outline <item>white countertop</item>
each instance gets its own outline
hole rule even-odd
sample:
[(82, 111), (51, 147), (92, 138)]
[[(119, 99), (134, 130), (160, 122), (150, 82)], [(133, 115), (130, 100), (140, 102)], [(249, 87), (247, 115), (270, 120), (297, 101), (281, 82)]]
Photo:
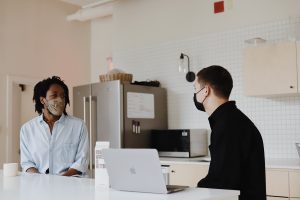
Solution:
[(171, 194), (152, 194), (146, 193), (126, 192), (116, 191), (111, 189), (95, 188), (94, 181), (93, 179), (47, 175), (35, 174), (21, 174), (15, 177), (2, 177), (2, 170), (0, 170), (0, 199), (3, 200), (184, 200), (199, 200), (203, 199), (210, 200), (238, 200), (239, 191), (198, 188), (190, 188), (184, 191)]
[[(288, 169), (291, 169), (300, 170), (300, 159), (294, 158), (266, 158), (265, 163), (266, 161), (266, 166), (267, 170), (269, 168)], [(206, 162), (211, 159), (207, 157), (187, 158), (174, 158), (160, 157), (161, 164), (186, 164), (194, 164), (205, 165), (209, 165), (210, 162)]]
[(291, 169), (300, 170), (300, 159), (281, 158), (273, 158), (271, 159), (266, 159), (266, 168), (270, 168), (287, 169)]

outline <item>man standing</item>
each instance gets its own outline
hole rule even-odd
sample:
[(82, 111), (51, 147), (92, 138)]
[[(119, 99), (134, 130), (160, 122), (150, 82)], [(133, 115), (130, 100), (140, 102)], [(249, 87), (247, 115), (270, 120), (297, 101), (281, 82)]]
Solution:
[(211, 155), (211, 161), (207, 176), (198, 182), (198, 187), (226, 189), (240, 190), (240, 200), (266, 200), (265, 165), (263, 140), (258, 130), (250, 119), (237, 108), (234, 101), (228, 101), (233, 85), (232, 77), (228, 71), (222, 67), (214, 65), (203, 69), (198, 72), (195, 84), (194, 102), (197, 109), (206, 112), (209, 116), (209, 121), (211, 129), (211, 143), (209, 147)]
[(38, 112), (39, 116), (31, 120), (23, 125), (20, 132), (21, 166), (24, 172), (35, 173), (53, 174), (66, 176), (81, 175), (85, 175), (87, 170), (88, 162), (88, 148), (89, 150), (87, 129), (83, 121), (77, 118), (68, 115), (66, 111), (66, 105), (69, 104), (69, 92), (68, 88), (65, 84), (59, 77), (54, 76), (52, 77), (41, 81), (35, 85), (33, 99), (35, 103), (35, 110)]

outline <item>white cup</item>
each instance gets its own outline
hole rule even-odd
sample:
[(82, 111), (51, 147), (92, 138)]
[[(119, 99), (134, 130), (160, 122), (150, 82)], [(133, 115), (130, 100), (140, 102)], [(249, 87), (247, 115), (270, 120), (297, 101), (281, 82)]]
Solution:
[(18, 163), (4, 163), (3, 166), (3, 176), (6, 177), (10, 177), (17, 176), (18, 174)]

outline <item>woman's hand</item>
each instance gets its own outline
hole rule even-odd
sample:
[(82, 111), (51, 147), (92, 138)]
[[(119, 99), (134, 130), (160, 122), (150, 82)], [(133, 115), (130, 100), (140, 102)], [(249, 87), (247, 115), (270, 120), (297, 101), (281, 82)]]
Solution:
[(25, 171), (28, 173), (39, 173), (38, 169), (37, 169), (33, 167), (29, 168)]

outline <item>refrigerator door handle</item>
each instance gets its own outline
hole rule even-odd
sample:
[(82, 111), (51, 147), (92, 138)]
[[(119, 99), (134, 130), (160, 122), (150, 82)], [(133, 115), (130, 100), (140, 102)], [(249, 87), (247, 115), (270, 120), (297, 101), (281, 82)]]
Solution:
[[(89, 112), (90, 110), (89, 115), (90, 119), (89, 122), (89, 153), (90, 151), (89, 156), (90, 154), (89, 161), (89, 167), (91, 173), (93, 168), (92, 163), (93, 165), (92, 160), (92, 132), (91, 127), (92, 129), (91, 110), (92, 110), (91, 107), (91, 96), (88, 97), (89, 101)], [(83, 120), (86, 125), (87, 125), (86, 116), (86, 102), (87, 98), (85, 95), (83, 98)]]
[(83, 100), (83, 120), (86, 125), (86, 98), (84, 95)]
[(90, 139), (89, 143), (90, 143), (89, 147), (90, 145), (90, 170), (92, 173), (93, 167), (93, 150), (92, 152), (93, 148), (92, 146), (93, 142), (92, 133), (93, 133), (92, 126), (92, 97), (90, 94), (89, 99), (89, 120), (90, 118), (89, 123), (89, 127), (90, 131), (89, 133)]

